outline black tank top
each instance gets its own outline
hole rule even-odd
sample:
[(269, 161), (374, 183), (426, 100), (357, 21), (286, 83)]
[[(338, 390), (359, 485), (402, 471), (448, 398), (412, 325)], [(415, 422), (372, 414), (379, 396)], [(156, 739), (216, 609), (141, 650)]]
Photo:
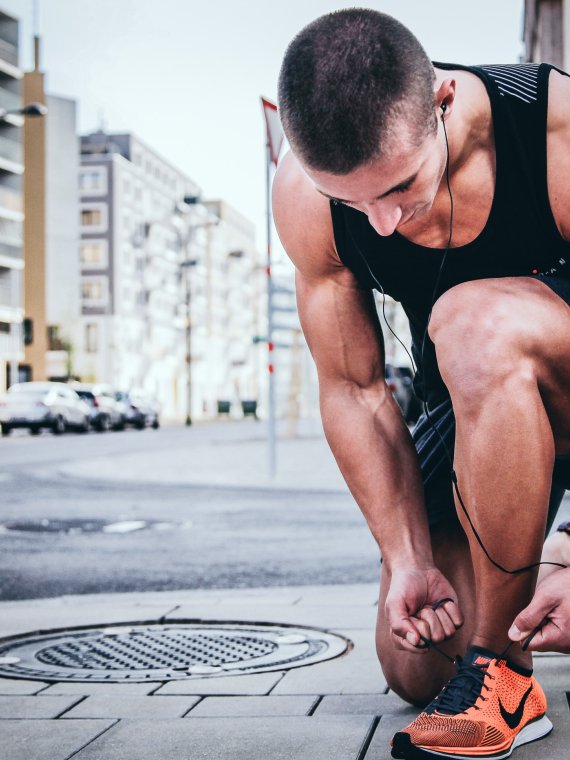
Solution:
[[(559, 234), (549, 203), (547, 188), (546, 138), (548, 80), (553, 66), (546, 64), (521, 64), (468, 67), (454, 64), (433, 63), (439, 69), (468, 71), (478, 76), (485, 86), (490, 99), (496, 154), (496, 177), (494, 198), (486, 225), (477, 238), (466, 245), (448, 250), (437, 295), (462, 282), (493, 277), (545, 275), (570, 279), (570, 245)], [(413, 355), (418, 369), (415, 382), (416, 393), (432, 407), (447, 397), (447, 391), (438, 371), (434, 347), (430, 340), (426, 339), (422, 368), (420, 354), (435, 285), (444, 252), (414, 244), (396, 232), (387, 237), (380, 236), (369, 223), (366, 215), (352, 208), (331, 202), (331, 210), (336, 248), (341, 260), (355, 275), (364, 288), (378, 288), (367, 267), (372, 271), (385, 292), (401, 303), (410, 322)]]

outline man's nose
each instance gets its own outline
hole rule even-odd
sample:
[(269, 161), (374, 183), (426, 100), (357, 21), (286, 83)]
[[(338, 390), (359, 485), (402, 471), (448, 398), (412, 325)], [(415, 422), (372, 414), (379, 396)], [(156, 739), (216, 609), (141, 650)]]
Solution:
[(366, 211), (371, 226), (382, 236), (389, 236), (395, 231), (402, 217), (402, 208), (398, 205), (388, 205), (378, 202), (370, 205)]

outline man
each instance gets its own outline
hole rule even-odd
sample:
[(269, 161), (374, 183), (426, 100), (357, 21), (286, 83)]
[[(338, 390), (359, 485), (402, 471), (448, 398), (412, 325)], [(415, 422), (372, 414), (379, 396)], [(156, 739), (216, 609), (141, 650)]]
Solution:
[[(295, 38), (286, 53), (278, 82), (281, 119), (292, 149), (282, 162), (274, 183), (274, 216), (281, 239), (296, 268), (298, 306), (303, 328), (318, 369), (323, 426), (332, 451), (383, 555), (377, 634), (377, 653), (390, 687), (408, 701), (427, 706), (416, 721), (393, 737), (393, 756), (507, 757), (517, 745), (545, 736), (551, 728), (543, 692), (532, 675), (532, 655), (507, 637), (511, 623), (532, 597), (550, 503), (551, 520), (566, 487), (564, 463), (555, 458), (570, 451), (570, 245), (570, 79), (545, 65), (477, 68), (431, 63), (413, 35), (393, 18), (371, 10), (351, 9), (318, 18)], [(419, 422), (412, 438), (385, 383), (382, 335), (371, 292), (375, 288), (400, 300), (410, 320), (418, 373), (416, 385), (431, 414)], [(440, 653), (458, 656), (456, 674)], [(456, 479), (457, 512), (454, 504), (452, 479)]]

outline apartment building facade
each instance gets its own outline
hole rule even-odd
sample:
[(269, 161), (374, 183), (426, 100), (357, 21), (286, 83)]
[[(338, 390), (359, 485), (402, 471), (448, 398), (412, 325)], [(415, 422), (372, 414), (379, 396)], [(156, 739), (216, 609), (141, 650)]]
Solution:
[[(247, 279), (254, 248), (252, 226), (222, 202), (186, 204), (183, 200), (197, 201), (201, 191), (197, 184), (132, 134), (107, 134), (101, 131), (81, 137), (81, 166), (79, 172), (80, 221), (81, 315), (75, 335), (74, 370), (83, 381), (110, 383), (123, 390), (144, 389), (159, 401), (164, 419), (182, 420), (190, 411), (192, 419), (214, 413), (216, 398), (228, 384), (244, 385), (240, 362), (248, 362), (247, 350), (235, 356), (235, 334), (220, 337), (224, 329), (241, 321), (237, 315), (243, 303), (232, 305), (221, 289), (226, 277)], [(242, 327), (242, 340), (251, 345), (250, 324)], [(192, 410), (187, 407), (191, 395)]]
[[(18, 379), (18, 366), (23, 357), (22, 325), (23, 321), (23, 223), (24, 219), (23, 196), (23, 118), (15, 115), (0, 116), (0, 391)], [(22, 108), (21, 82), (23, 74), (18, 65), (18, 21), (0, 10), (0, 112)]]

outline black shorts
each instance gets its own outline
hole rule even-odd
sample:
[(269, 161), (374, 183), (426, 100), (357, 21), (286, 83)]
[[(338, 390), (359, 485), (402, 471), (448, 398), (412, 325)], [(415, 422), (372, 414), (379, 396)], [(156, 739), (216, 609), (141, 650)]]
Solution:
[[(451, 475), (455, 436), (455, 420), (451, 400), (447, 399), (430, 411), (431, 424), (425, 413), (419, 418), (413, 432), (413, 438), (420, 461), (429, 526), (434, 528), (457, 520)], [(566, 490), (570, 490), (570, 457), (555, 459), (547, 525), (548, 532), (556, 517), (557, 511)], [(570, 280), (547, 276), (537, 276), (536, 279), (542, 280), (570, 306)], [(439, 434), (434, 429), (435, 425)]]

